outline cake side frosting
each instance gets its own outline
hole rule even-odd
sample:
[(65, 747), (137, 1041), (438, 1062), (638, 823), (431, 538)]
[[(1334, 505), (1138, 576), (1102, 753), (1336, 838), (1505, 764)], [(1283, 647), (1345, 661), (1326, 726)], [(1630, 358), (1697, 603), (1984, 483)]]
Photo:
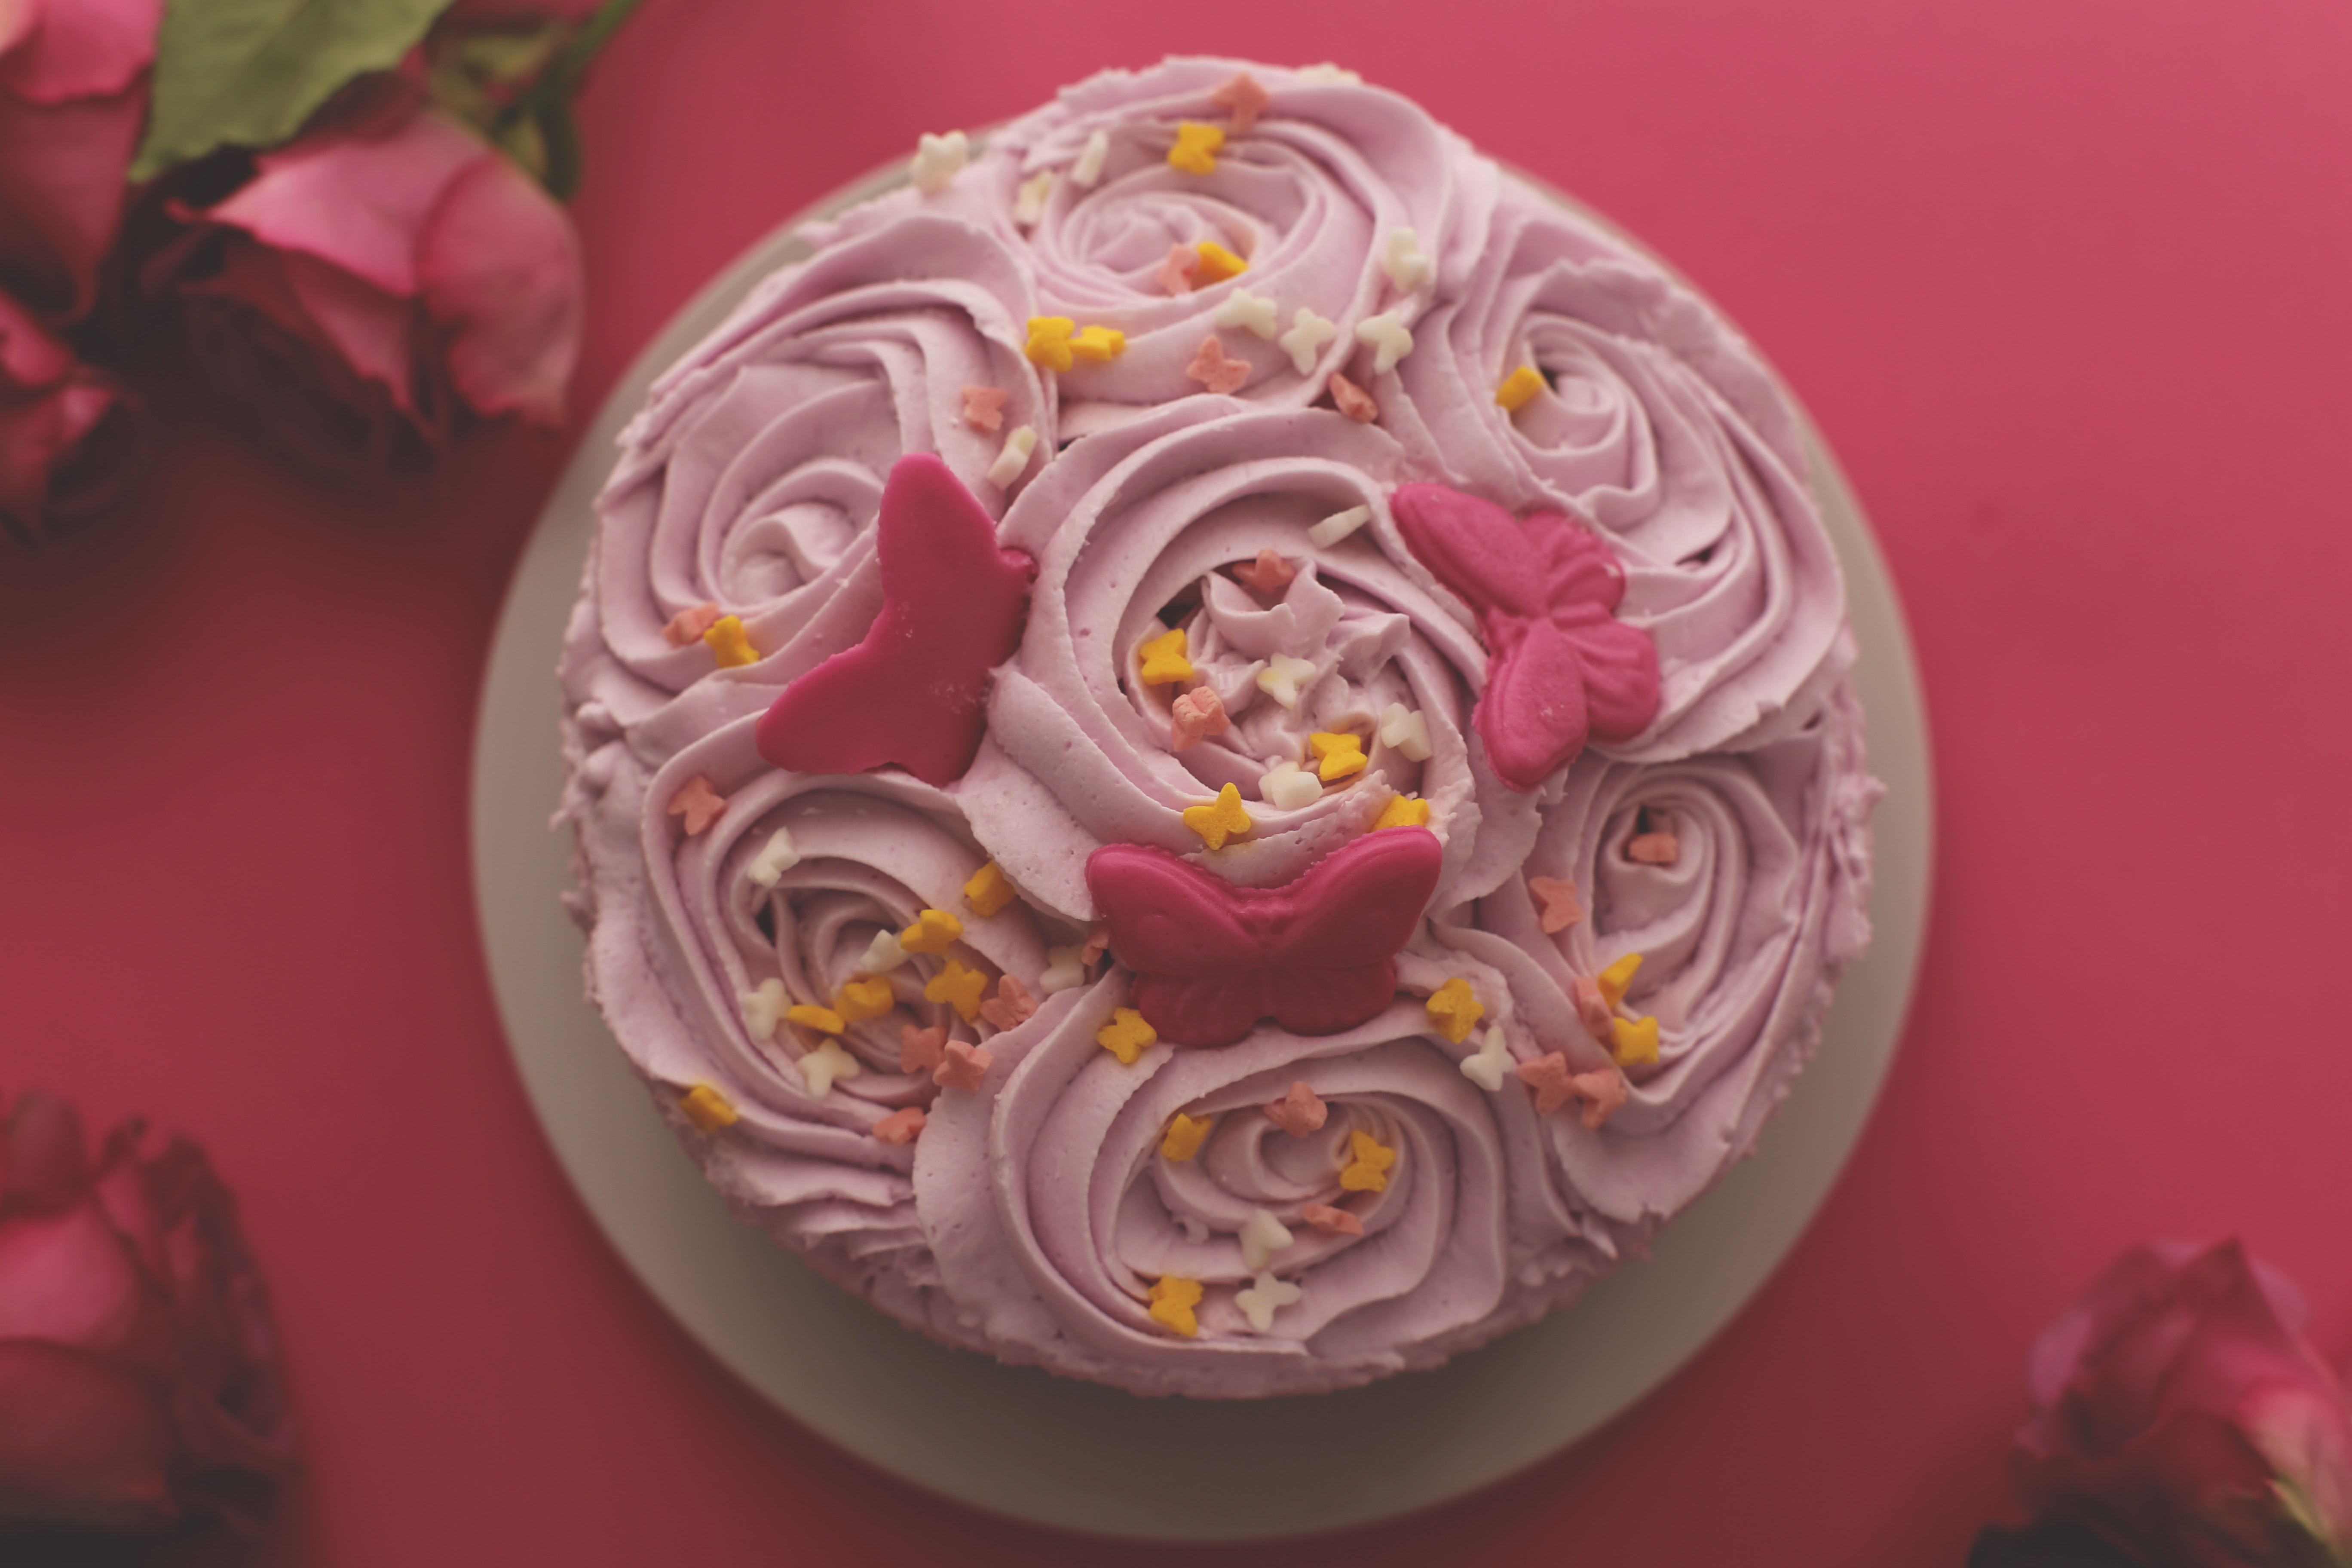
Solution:
[[(1139, 1391), (1227, 1397), (1332, 1388), (1443, 1359), (1572, 1299), (1744, 1156), (1817, 1040), (1835, 977), (1866, 943), (1871, 802), (1838, 566), (1811, 497), (1795, 414), (1738, 334), (1651, 261), (1488, 163), (1402, 98), (1323, 72), (1180, 59), (1093, 79), (992, 134), (976, 155), (927, 144), (913, 184), (810, 227), (812, 258), (771, 279), (657, 385), (625, 437), (563, 655), (564, 742), (593, 994), (713, 1183), (741, 1213), (898, 1318), (949, 1342)], [(1019, 628), (1005, 658), (938, 595), (982, 583)]]

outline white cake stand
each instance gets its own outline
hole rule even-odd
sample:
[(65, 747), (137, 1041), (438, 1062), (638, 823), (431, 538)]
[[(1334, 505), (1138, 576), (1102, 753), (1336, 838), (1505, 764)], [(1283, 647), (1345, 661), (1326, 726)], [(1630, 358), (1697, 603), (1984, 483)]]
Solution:
[[(676, 317), (620, 382), (572, 460), (517, 570), (492, 649), (478, 722), (472, 809), (473, 858), (488, 969), (515, 1059), (543, 1128), (582, 1198), (648, 1289), (719, 1359), (802, 1424), (883, 1470), (974, 1506), (1053, 1526), (1131, 1537), (1201, 1541), (1276, 1536), (1353, 1526), (1443, 1501), (1507, 1477), (1592, 1432), (1667, 1378), (1738, 1312), (1797, 1240), (1859, 1136), (1896, 1045), (1921, 947), (1931, 870), (1931, 784), (1923, 712), (1903, 616), (1866, 524), (1825, 446), (1812, 437), (1813, 478), (1847, 575), (1872, 763), (1888, 788), (1877, 813), (1874, 947), (1842, 982), (1821, 1050), (1749, 1160), (1659, 1235), (1652, 1256), (1600, 1282), (1576, 1306), (1431, 1371), (1334, 1394), (1245, 1402), (1150, 1401), (937, 1345), (832, 1286), (730, 1213), (677, 1143), (583, 992), (583, 940), (557, 902), (571, 882), (569, 836), (547, 827), (560, 788), (554, 658), (575, 595), (615, 437), (660, 371), (713, 329), (760, 278), (801, 255), (794, 219), (751, 248)], [(829, 211), (893, 183), (882, 176), (823, 205)]]

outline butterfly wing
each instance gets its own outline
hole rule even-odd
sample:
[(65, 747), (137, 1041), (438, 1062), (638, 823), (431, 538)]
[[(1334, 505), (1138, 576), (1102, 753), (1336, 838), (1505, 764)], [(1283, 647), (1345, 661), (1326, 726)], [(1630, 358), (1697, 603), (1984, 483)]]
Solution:
[(1529, 571), (1529, 536), (1506, 509), (1491, 501), (1442, 486), (1417, 482), (1400, 487), (1391, 496), (1391, 510), (1408, 548), (1440, 581), (1480, 611), (1519, 616), (1541, 616), (1546, 610), (1545, 574)]
[(1412, 936), (1434, 891), (1442, 867), (1443, 848), (1435, 835), (1425, 827), (1398, 827), (1370, 833), (1325, 858), (1281, 893), (1287, 905), (1272, 934), (1273, 963), (1279, 969), (1317, 972), (1358, 969), (1391, 959)]
[(1486, 747), (1489, 763), (1507, 785), (1521, 791), (1531, 790), (1582, 750), (1590, 722), (1585, 668), (1575, 640), (1549, 620), (1529, 623), (1515, 648), (1490, 665), (1487, 683), (1474, 713), (1474, 721)]

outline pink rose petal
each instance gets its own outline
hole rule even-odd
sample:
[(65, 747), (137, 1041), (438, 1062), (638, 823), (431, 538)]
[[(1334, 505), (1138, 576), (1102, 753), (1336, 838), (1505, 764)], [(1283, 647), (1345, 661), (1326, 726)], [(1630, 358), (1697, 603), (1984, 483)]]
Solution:
[(492, 153), (460, 178), (422, 234), (417, 258), (423, 300), (430, 315), (453, 332), (446, 351), (449, 379), (457, 395), (479, 415), (512, 414), (548, 427), (562, 422), (568, 382), (580, 351), (584, 314), (584, 281), (579, 242), (568, 215), (540, 185), (505, 157)]
[(131, 88), (152, 61), (162, 15), (162, 0), (16, 0), (14, 5), (0, 0), (0, 91), (35, 104), (52, 106), (70, 100), (112, 96)]
[(171, 1471), (177, 1447), (171, 1424), (143, 1381), (89, 1352), (39, 1340), (0, 1340), (0, 1518), (114, 1529), (136, 1529), (171, 1523), (182, 1513), (171, 1492)]

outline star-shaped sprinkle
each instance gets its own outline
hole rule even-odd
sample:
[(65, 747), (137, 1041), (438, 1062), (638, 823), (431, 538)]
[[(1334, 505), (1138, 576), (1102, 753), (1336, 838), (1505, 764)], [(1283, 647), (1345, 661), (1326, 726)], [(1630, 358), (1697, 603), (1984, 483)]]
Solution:
[(1192, 681), (1196, 672), (1187, 656), (1188, 643), (1185, 630), (1180, 626), (1141, 643), (1137, 649), (1139, 679), (1148, 685)]
[(1422, 762), (1430, 759), (1432, 749), (1425, 716), (1422, 710), (1406, 709), (1402, 703), (1391, 703), (1384, 710), (1379, 724), (1380, 742), (1410, 761)]
[(1178, 123), (1175, 141), (1166, 155), (1169, 164), (1183, 172), (1205, 176), (1214, 172), (1219, 153), (1225, 141), (1225, 132), (1221, 127), (1204, 122), (1186, 121)]
[(1638, 863), (1657, 866), (1675, 866), (1679, 858), (1679, 841), (1674, 833), (1663, 831), (1653, 831), (1634, 837), (1627, 844), (1626, 853), (1629, 858)]
[(1378, 404), (1370, 395), (1343, 374), (1335, 371), (1329, 376), (1327, 384), (1338, 411), (1357, 423), (1370, 424), (1380, 416)]
[(1533, 1061), (1516, 1065), (1516, 1075), (1533, 1090), (1535, 1107), (1538, 1115), (1549, 1116), (1576, 1097), (1571, 1076), (1564, 1053), (1554, 1051)]
[(1485, 1013), (1485, 1009), (1475, 997), (1468, 980), (1454, 975), (1426, 999), (1425, 1009), (1432, 1022), (1450, 1041), (1458, 1044), (1465, 1040)]
[(1486, 1029), (1480, 1050), (1458, 1063), (1463, 1074), (1489, 1092), (1499, 1092), (1514, 1064), (1501, 1028), (1497, 1026)]
[(1086, 983), (1086, 967), (1080, 959), (1080, 950), (1074, 945), (1051, 947), (1047, 951), (1048, 962), (1040, 977), (1040, 989), (1048, 995), (1077, 987)]
[(1281, 810), (1297, 810), (1312, 805), (1321, 797), (1322, 784), (1315, 773), (1299, 766), (1297, 763), (1285, 759), (1276, 762), (1268, 772), (1258, 776), (1258, 791), (1261, 801)]
[(1279, 329), (1276, 303), (1272, 298), (1237, 288), (1221, 303), (1212, 318), (1213, 326), (1227, 330), (1245, 330), (1265, 340), (1274, 340)]
[(1371, 509), (1367, 505), (1358, 505), (1329, 515), (1308, 529), (1309, 540), (1319, 548), (1328, 549), (1362, 528), (1371, 519)]
[(1184, 372), (1187, 377), (1200, 383), (1207, 392), (1218, 395), (1230, 395), (1241, 389), (1250, 378), (1252, 368), (1247, 361), (1227, 354), (1220, 340), (1213, 334), (1204, 338)]
[(1270, 1272), (1256, 1272), (1254, 1285), (1237, 1291), (1234, 1298), (1235, 1304), (1241, 1309), (1253, 1331), (1263, 1335), (1272, 1330), (1275, 1311), (1284, 1307), (1296, 1304), (1304, 1298), (1303, 1287), (1279, 1279)]
[(1190, 293), (1194, 287), (1193, 275), (1199, 265), (1199, 257), (1193, 249), (1179, 242), (1171, 242), (1169, 251), (1156, 275), (1156, 280), (1162, 290), (1172, 297), (1181, 297)]
[(1396, 289), (1402, 293), (1410, 293), (1429, 281), (1433, 272), (1433, 263), (1423, 250), (1415, 230), (1411, 227), (1399, 227), (1390, 232), (1382, 258), (1382, 266)]
[(773, 889), (779, 884), (783, 874), (798, 864), (800, 857), (792, 836), (787, 828), (778, 827), (747, 867), (746, 875), (751, 882), (764, 889)]
[(835, 1009), (845, 1023), (854, 1023), (882, 1016), (892, 1010), (896, 1004), (892, 987), (887, 981), (877, 976), (853, 980), (845, 984), (835, 994)]
[(1024, 984), (1013, 974), (1000, 975), (997, 996), (982, 1003), (980, 1010), (982, 1018), (1000, 1030), (1009, 1030), (1024, 1022), (1036, 1012), (1036, 1003)]
[(839, 1013), (833, 1009), (813, 1005), (796, 1005), (788, 1008), (785, 1015), (787, 1020), (797, 1026), (829, 1035), (839, 1035), (846, 1025)]
[(1301, 83), (1312, 85), (1349, 85), (1361, 83), (1360, 74), (1328, 61), (1299, 68), (1295, 72), (1296, 79)]
[(1508, 414), (1514, 414), (1533, 399), (1547, 384), (1539, 372), (1528, 365), (1521, 365), (1513, 371), (1498, 386), (1494, 400)]
[(1024, 229), (1034, 226), (1041, 218), (1055, 181), (1055, 172), (1049, 169), (1040, 171), (1023, 181), (1017, 188), (1013, 214), (1014, 222)]
[(760, 656), (750, 641), (748, 634), (739, 617), (730, 615), (719, 616), (702, 634), (702, 640), (712, 650), (717, 666), (721, 668), (744, 667), (758, 662)]
[(1121, 331), (1099, 325), (1087, 325), (1077, 331), (1069, 341), (1070, 350), (1076, 358), (1096, 363), (1106, 363), (1119, 356), (1125, 350), (1125, 334)]
[(1372, 373), (1376, 375), (1389, 374), (1413, 348), (1412, 335), (1397, 313), (1389, 311), (1368, 318), (1358, 324), (1355, 334), (1358, 341), (1374, 349)]
[(996, 862), (992, 859), (986, 862), (963, 883), (962, 894), (965, 903), (982, 918), (992, 918), (1018, 898), (1017, 892)]
[(1221, 849), (1229, 838), (1248, 833), (1252, 826), (1252, 820), (1243, 806), (1237, 787), (1229, 782), (1222, 787), (1214, 801), (1184, 808), (1181, 815), (1184, 825), (1201, 837), (1207, 848), (1213, 851)]
[(958, 917), (940, 910), (927, 908), (919, 911), (915, 921), (898, 933), (897, 941), (905, 952), (936, 955), (943, 952), (962, 935), (963, 925)]
[(1235, 578), (1257, 594), (1270, 597), (1280, 595), (1297, 576), (1297, 571), (1282, 555), (1271, 549), (1262, 549), (1254, 561), (1234, 565), (1232, 573)]
[(1184, 1163), (1193, 1159), (1204, 1142), (1213, 1124), (1213, 1119), (1205, 1117), (1197, 1119), (1180, 1111), (1167, 1125), (1160, 1147), (1160, 1155), (1172, 1162)]
[(1309, 746), (1318, 762), (1317, 773), (1319, 779), (1327, 784), (1360, 772), (1369, 762), (1362, 750), (1360, 738), (1350, 732), (1314, 731), (1309, 735)]
[(1349, 1160), (1339, 1172), (1339, 1184), (1343, 1191), (1384, 1191), (1389, 1182), (1388, 1173), (1397, 1161), (1397, 1151), (1381, 1143), (1369, 1133), (1357, 1129), (1349, 1133)]
[(667, 814), (683, 816), (685, 831), (689, 837), (701, 835), (725, 809), (726, 800), (717, 793), (709, 777), (698, 773), (670, 797)]
[(1328, 1205), (1310, 1204), (1301, 1209), (1301, 1217), (1307, 1223), (1326, 1234), (1361, 1237), (1364, 1233), (1364, 1227), (1360, 1217), (1351, 1211)]
[(1304, 689), (1319, 673), (1318, 667), (1310, 660), (1277, 654), (1270, 658), (1265, 668), (1257, 673), (1255, 679), (1258, 688), (1286, 709), (1296, 709)]
[(1202, 684), (1176, 698), (1171, 704), (1171, 749), (1181, 752), (1205, 738), (1225, 732), (1232, 723), (1215, 689)]
[(1194, 247), (1197, 262), (1193, 281), (1193, 288), (1204, 288), (1236, 277), (1247, 270), (1248, 263), (1245, 258), (1214, 240), (1202, 240)]
[(1115, 1009), (1112, 1020), (1097, 1031), (1097, 1044), (1116, 1056), (1122, 1065), (1132, 1066), (1143, 1051), (1158, 1042), (1157, 1033), (1135, 1008), (1122, 1007)]
[(872, 1134), (879, 1142), (891, 1146), (904, 1146), (913, 1142), (925, 1128), (928, 1119), (922, 1108), (910, 1106), (891, 1113), (878, 1120), (872, 1128)]
[(1589, 1130), (1598, 1130), (1628, 1100), (1629, 1089), (1622, 1073), (1613, 1067), (1572, 1076), (1571, 1084), (1583, 1102), (1581, 1123)]
[(1070, 169), (1070, 177), (1073, 184), (1082, 189), (1090, 189), (1098, 182), (1104, 170), (1108, 150), (1108, 138), (1106, 131), (1098, 129), (1091, 133)]
[(1570, 996), (1580, 1019), (1586, 1030), (1596, 1041), (1608, 1042), (1612, 1036), (1613, 1008), (1598, 985), (1591, 977), (1578, 976), (1571, 983)]
[(708, 1135), (737, 1123), (740, 1115), (730, 1101), (709, 1083), (697, 1083), (686, 1091), (678, 1100), (681, 1111), (698, 1131)]
[(1160, 1278), (1149, 1289), (1150, 1317), (1180, 1336), (1190, 1339), (1197, 1334), (1198, 1326), (1194, 1310), (1202, 1299), (1202, 1288), (1196, 1280), (1171, 1275)]
[(1660, 1026), (1655, 1016), (1645, 1016), (1636, 1020), (1612, 1019), (1612, 1045), (1617, 1062), (1623, 1066), (1654, 1065), (1660, 1059)]
[(686, 647), (702, 640), (706, 632), (720, 616), (719, 605), (711, 602), (704, 602), (678, 612), (667, 622), (663, 629), (664, 640), (672, 647)]
[(929, 1072), (944, 1059), (948, 1038), (944, 1026), (935, 1026), (925, 1027), (903, 1025), (900, 1033), (899, 1069), (905, 1073)]
[(1293, 1137), (1304, 1138), (1321, 1129), (1328, 1118), (1328, 1106), (1305, 1079), (1294, 1079), (1282, 1100), (1268, 1102), (1263, 1109), (1266, 1119)]
[(1556, 933), (1581, 921), (1583, 912), (1574, 884), (1565, 879), (1544, 877), (1528, 878), (1527, 887), (1538, 904), (1538, 923), (1544, 933)]
[(1089, 968), (1100, 959), (1110, 944), (1108, 925), (1097, 924), (1090, 928), (1087, 938), (1081, 948), (1081, 958), (1083, 964)]
[(905, 963), (909, 956), (896, 933), (886, 930), (877, 932), (860, 963), (862, 969), (874, 973), (887, 973)]
[(994, 434), (1003, 427), (1003, 409), (1009, 395), (1005, 389), (991, 386), (966, 386), (961, 388), (962, 417), (969, 426), (982, 433)]
[(1595, 979), (1603, 999), (1613, 1008), (1622, 1003), (1643, 962), (1643, 956), (1636, 952), (1628, 952), (1608, 966)]
[(1224, 110), (1230, 115), (1232, 134), (1245, 135), (1251, 131), (1269, 102), (1269, 94), (1247, 71), (1242, 71), (1231, 78), (1212, 91), (1210, 100), (1213, 106)]
[(1298, 374), (1302, 375), (1311, 374), (1322, 348), (1338, 335), (1336, 324), (1302, 305), (1295, 312), (1292, 327), (1279, 334), (1276, 341), (1278, 346), (1290, 355)]
[(968, 967), (950, 958), (941, 970), (926, 984), (923, 994), (928, 1002), (950, 1004), (967, 1023), (979, 1019), (981, 1003), (987, 991), (987, 978), (983, 972)]
[(1432, 808), (1428, 801), (1415, 796), (1393, 794), (1367, 831), (1377, 831), (1388, 828), (1430, 826)]
[(941, 1059), (933, 1068), (934, 1082), (940, 1087), (976, 1093), (993, 1061), (992, 1052), (961, 1039), (950, 1039), (945, 1044)]
[(863, 1070), (861, 1064), (843, 1048), (837, 1041), (829, 1038), (800, 1058), (796, 1065), (810, 1095), (819, 1100), (827, 1097), (837, 1080), (859, 1077)]
[(745, 1027), (751, 1038), (761, 1043), (772, 1042), (790, 1004), (783, 983), (780, 978), (769, 978), (753, 990), (739, 994), (739, 1006)]
[(928, 195), (945, 190), (969, 163), (970, 143), (964, 132), (957, 130), (941, 134), (922, 133), (919, 139), (919, 149), (909, 163), (909, 179), (919, 192)]
[(1293, 1246), (1294, 1235), (1271, 1210), (1260, 1207), (1255, 1209), (1237, 1235), (1244, 1265), (1253, 1273), (1265, 1269), (1275, 1253)]
[(1025, 358), (1041, 368), (1059, 372), (1068, 372), (1076, 359), (1070, 340), (1076, 326), (1075, 320), (1066, 317), (1028, 317), (1026, 324), (1027, 336), (1024, 350)]
[(1009, 432), (1003, 445), (985, 473), (988, 481), (1001, 489), (1010, 487), (1026, 471), (1038, 443), (1038, 436), (1034, 426), (1023, 425)]

